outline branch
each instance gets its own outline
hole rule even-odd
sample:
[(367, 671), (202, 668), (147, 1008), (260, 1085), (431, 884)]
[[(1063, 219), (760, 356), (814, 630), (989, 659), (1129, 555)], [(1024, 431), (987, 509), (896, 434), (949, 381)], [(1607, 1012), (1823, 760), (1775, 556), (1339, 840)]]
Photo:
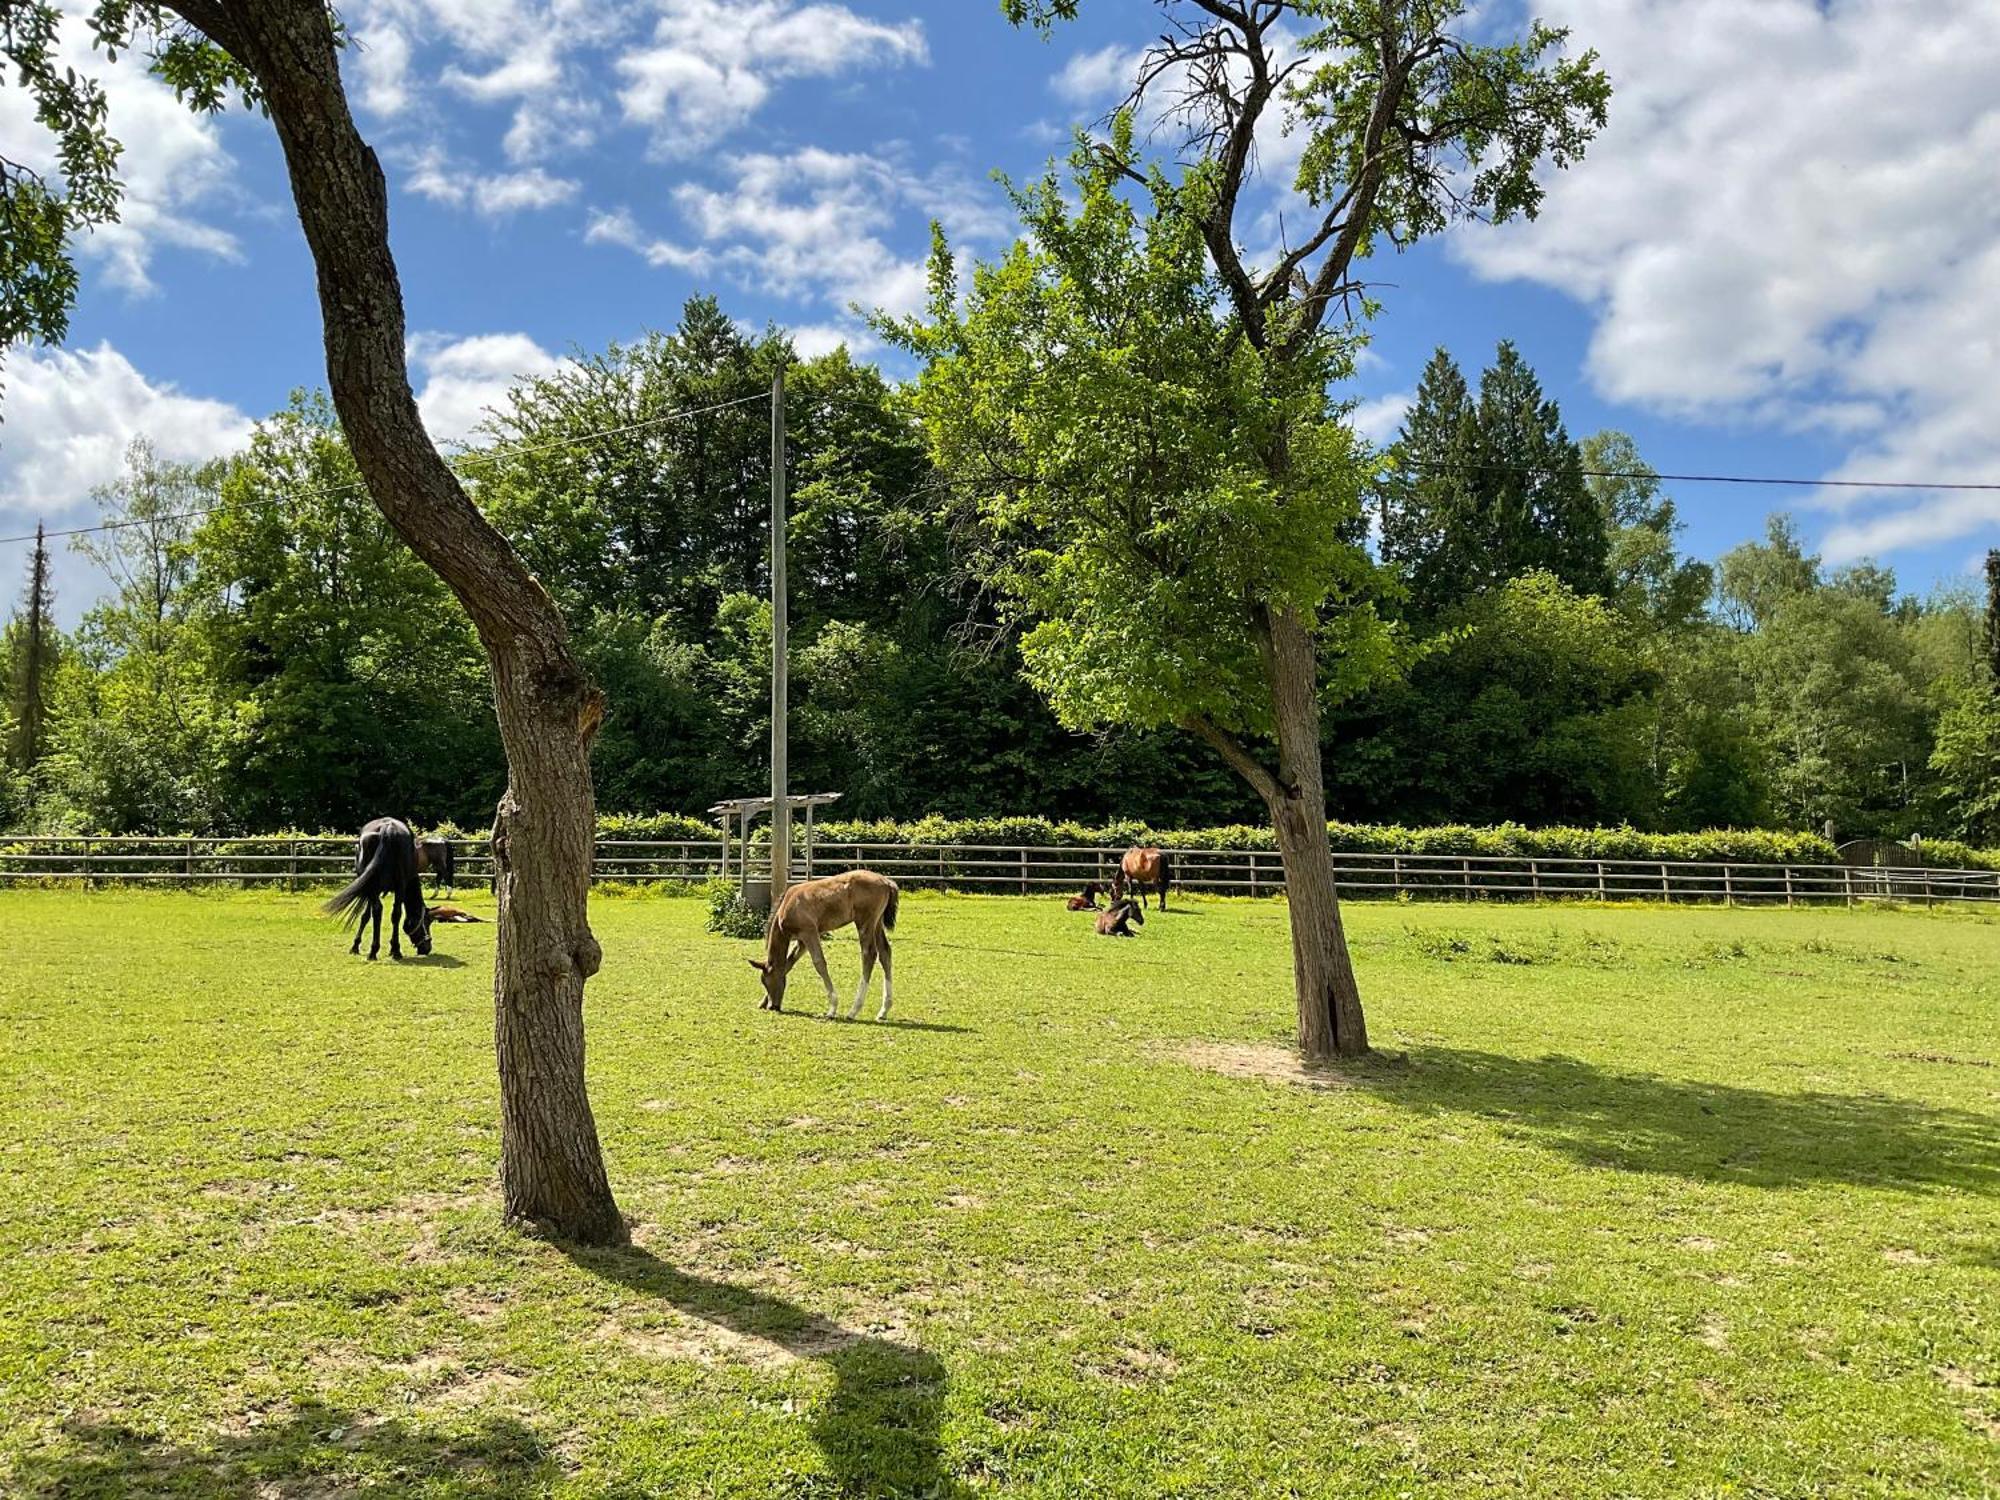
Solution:
[(1222, 729), (1206, 716), (1197, 714), (1187, 716), (1180, 721), (1180, 727), (1200, 737), (1218, 751), (1222, 756), (1259, 794), (1269, 804), (1274, 806), (1280, 795), (1280, 788), (1276, 778), (1233, 735)]

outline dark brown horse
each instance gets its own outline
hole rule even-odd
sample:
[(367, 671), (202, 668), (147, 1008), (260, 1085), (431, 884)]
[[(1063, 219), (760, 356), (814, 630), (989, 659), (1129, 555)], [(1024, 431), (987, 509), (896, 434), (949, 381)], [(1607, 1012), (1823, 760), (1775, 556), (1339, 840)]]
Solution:
[(444, 894), (455, 888), (456, 860), (454, 843), (442, 837), (430, 836), (416, 841), (417, 870), (421, 874), (432, 874), (434, 881), (433, 894)]
[(1138, 936), (1131, 929), (1133, 925), (1143, 926), (1145, 921), (1142, 904), (1131, 898), (1127, 897), (1116, 900), (1096, 918), (1096, 932), (1100, 935), (1129, 938)]
[(407, 930), (420, 956), (431, 953), (430, 921), (422, 896), (415, 839), (408, 825), (391, 817), (374, 820), (364, 827), (358, 845), (356, 878), (322, 907), (327, 914), (340, 916), (355, 926), (355, 936), (349, 952), (358, 954), (363, 929), (372, 918), (373, 932), (368, 958), (372, 961), (380, 955), (383, 895), (393, 896), (390, 938), (392, 959), (402, 959), (400, 933)]
[(1171, 857), (1168, 851), (1155, 847), (1136, 847), (1127, 851), (1121, 861), (1120, 868), (1112, 883), (1113, 902), (1124, 898), (1136, 890), (1141, 905), (1148, 889), (1158, 890), (1159, 909), (1165, 912), (1167, 892), (1173, 878)]

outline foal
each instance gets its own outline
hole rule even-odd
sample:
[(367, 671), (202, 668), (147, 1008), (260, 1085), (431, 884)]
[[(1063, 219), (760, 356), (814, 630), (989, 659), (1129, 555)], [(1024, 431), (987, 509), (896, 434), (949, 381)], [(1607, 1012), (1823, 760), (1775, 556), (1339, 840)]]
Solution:
[(1128, 897), (1115, 900), (1096, 920), (1096, 930), (1099, 935), (1128, 938), (1138, 936), (1131, 929), (1133, 924), (1144, 926), (1143, 904)]
[(766, 932), (767, 960), (747, 960), (761, 972), (766, 996), (759, 1008), (781, 1010), (788, 974), (802, 953), (809, 953), (826, 989), (829, 1020), (837, 1015), (838, 1003), (819, 939), (825, 934), (853, 923), (859, 936), (864, 964), (849, 1019), (859, 1016), (878, 957), (883, 971), (883, 1000), (876, 1021), (887, 1019), (892, 1001), (891, 946), (887, 934), (895, 928), (899, 891), (894, 882), (881, 875), (863, 870), (804, 882), (789, 889), (774, 908)]

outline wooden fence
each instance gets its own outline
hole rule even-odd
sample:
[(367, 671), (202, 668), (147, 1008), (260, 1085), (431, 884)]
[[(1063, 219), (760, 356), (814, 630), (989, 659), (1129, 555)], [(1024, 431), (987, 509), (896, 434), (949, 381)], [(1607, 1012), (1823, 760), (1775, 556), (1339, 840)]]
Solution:
[[(1569, 858), (1335, 853), (1336, 877), (1343, 897), (1432, 900), (1581, 900), (1764, 905), (2000, 902), (2000, 871)], [(294, 890), (330, 886), (352, 874), (354, 844), (350, 839), (56, 838), (0, 838), (0, 884), (67, 882), (88, 887), (133, 884), (273, 886)], [(1024, 895), (1073, 889), (1088, 881), (1109, 882), (1119, 851), (1091, 848), (847, 843), (821, 840), (795, 858), (795, 879), (866, 866), (909, 886)], [(716, 841), (602, 840), (596, 847), (595, 879), (605, 883), (692, 883), (742, 873), (742, 852)], [(1285, 882), (1275, 850), (1172, 850), (1176, 886), (1191, 890), (1251, 896), (1279, 895)], [(483, 838), (460, 844), (459, 883), (475, 887), (492, 881), (491, 851)], [(751, 878), (762, 878), (761, 851), (751, 851)]]

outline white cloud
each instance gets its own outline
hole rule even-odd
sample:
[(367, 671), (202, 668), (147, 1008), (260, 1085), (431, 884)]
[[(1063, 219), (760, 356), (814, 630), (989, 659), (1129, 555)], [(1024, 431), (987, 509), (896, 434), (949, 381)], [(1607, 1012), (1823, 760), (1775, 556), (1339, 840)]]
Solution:
[(13, 533), (40, 520), (76, 519), (93, 512), (90, 491), (119, 477), (126, 448), (135, 436), (148, 436), (160, 458), (174, 462), (200, 462), (236, 451), (248, 441), (251, 421), (232, 405), (183, 393), (170, 384), (151, 381), (108, 342), (75, 350), (18, 349), (10, 354), (5, 371), (5, 426), (0, 436), (0, 526)]
[(409, 106), (411, 94), (411, 45), (407, 34), (397, 25), (386, 24), (358, 30), (354, 36), (352, 50), (359, 79), (361, 103), (369, 112), (384, 119), (398, 116)]
[(902, 314), (919, 310), (927, 295), (926, 257), (899, 253), (885, 239), (904, 212), (943, 223), (958, 246), (990, 244), (1012, 232), (997, 190), (975, 184), (949, 168), (919, 173), (900, 161), (868, 153), (842, 153), (811, 147), (785, 154), (753, 153), (724, 159), (725, 180), (718, 187), (687, 182), (673, 196), (697, 243), (691, 246), (651, 235), (627, 209), (591, 214), (585, 241), (623, 246), (655, 265), (695, 271), (718, 265), (745, 285), (796, 301)]
[(502, 404), (511, 389), (532, 379), (555, 373), (566, 363), (523, 333), (500, 333), (459, 338), (429, 331), (411, 336), (408, 352), (413, 374), (424, 380), (417, 396), (420, 411), (433, 440), (443, 445), (471, 442), (488, 409)]
[(855, 358), (865, 357), (881, 347), (879, 340), (861, 328), (829, 323), (815, 323), (793, 327), (788, 330), (795, 352), (803, 359), (812, 359), (844, 347)]
[[(1981, 481), (2000, 477), (2000, 430), (1989, 421), (1995, 326), (2000, 326), (2000, 200), (1993, 195), (1991, 163), (2000, 152), (2000, 35), (1988, 0), (1931, 0), (1917, 26), (1904, 0), (1759, 0), (1546, 0), (1541, 11), (1602, 52), (1613, 81), (1612, 124), (1581, 166), (1553, 176), (1540, 222), (1460, 236), (1455, 251), (1483, 276), (1531, 278), (1573, 293), (1597, 314), (1589, 374), (1603, 395), (1697, 420), (1762, 422), (1827, 431), (1851, 445), (1852, 455), (1831, 477)], [(1832, 559), (1945, 540), (2000, 523), (2000, 496), (1826, 492), (1820, 503), (1843, 512), (1824, 544)]]
[[(101, 226), (76, 242), (78, 255), (102, 262), (112, 283), (133, 294), (154, 291), (151, 263), (162, 245), (194, 250), (226, 261), (242, 259), (236, 236), (207, 220), (205, 213), (236, 192), (236, 168), (212, 119), (194, 114), (131, 55), (112, 65), (90, 47), (87, 28), (71, 15), (60, 27), (56, 64), (97, 80), (104, 90), (109, 131), (125, 147), (118, 166), (125, 189), (118, 222)], [(0, 90), (0, 137), (9, 160), (45, 174), (58, 173), (52, 138), (35, 120), (31, 98), (10, 79)]]
[(1351, 427), (1370, 444), (1382, 446), (1394, 440), (1413, 399), (1413, 392), (1400, 392), (1361, 401), (1347, 419)]
[(840, 3), (795, 4), (793, 0), (655, 0), (661, 13), (649, 43), (620, 56), (615, 67), (625, 82), (619, 96), (626, 118), (649, 129), (656, 152), (679, 157), (708, 146), (747, 122), (767, 100), (776, 82), (803, 77), (831, 77), (862, 68), (883, 68), (929, 61), (922, 24), (913, 20), (892, 24), (861, 16)]
[(632, 250), (654, 267), (667, 267), (693, 272), (703, 271), (709, 263), (708, 253), (697, 247), (684, 247), (668, 240), (648, 236), (640, 227), (629, 210), (622, 208), (612, 212), (593, 211), (588, 221), (585, 236), (586, 243), (615, 245)]
[(456, 207), (469, 207), (485, 218), (503, 218), (519, 212), (550, 208), (574, 198), (581, 187), (576, 180), (553, 176), (540, 168), (492, 174), (484, 174), (457, 166), (439, 149), (432, 146), (412, 157), (405, 186), (418, 195)]
[(1072, 105), (1103, 108), (1114, 105), (1128, 95), (1137, 79), (1147, 50), (1115, 43), (1096, 49), (1076, 54), (1051, 79), (1050, 88), (1056, 95)]

